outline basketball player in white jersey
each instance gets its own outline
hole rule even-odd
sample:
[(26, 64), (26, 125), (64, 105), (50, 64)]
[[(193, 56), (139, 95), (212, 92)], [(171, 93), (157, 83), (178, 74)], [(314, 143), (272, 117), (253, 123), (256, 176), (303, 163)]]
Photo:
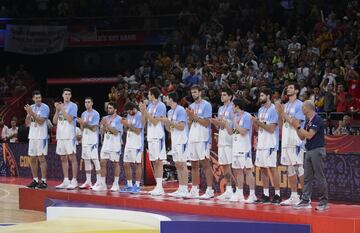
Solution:
[[(36, 90), (32, 94), (33, 105), (26, 105), (24, 108), (27, 113), (25, 121), (27, 127), (30, 127), (29, 136), (29, 143), (28, 154), (30, 158), (30, 164), (33, 180), (27, 187), (32, 188), (37, 188), (42, 189), (47, 188), (46, 175), (47, 177), (47, 165), (45, 156), (47, 155), (48, 151), (48, 131), (47, 122), (49, 115), (49, 108), (47, 104), (42, 103), (42, 97), (40, 92)], [(40, 163), (41, 175), (41, 182), (39, 181), (38, 174), (38, 163)]]
[[(63, 102), (55, 102), (55, 113), (53, 117), (53, 121), (54, 125), (57, 125), (56, 136), (57, 144), (56, 149), (56, 153), (60, 155), (64, 179), (62, 183), (55, 188), (59, 189), (75, 189), (78, 185), (77, 181), (78, 165), (76, 155), (76, 134), (75, 136), (76, 128), (76, 124), (77, 114), (78, 108), (76, 104), (70, 101), (72, 94), (71, 88), (65, 88), (62, 95), (63, 98)], [(68, 162), (70, 161), (72, 165), (72, 173), (73, 177), (71, 181), (69, 180), (68, 169)]]
[(303, 125), (305, 121), (305, 117), (302, 111), (302, 101), (296, 98), (300, 90), (300, 89), (297, 83), (292, 83), (287, 86), (287, 96), (289, 97), (289, 101), (284, 105), (276, 102), (276, 106), (279, 116), (279, 126), (282, 130), (281, 157), (281, 164), (287, 166), (287, 170), (289, 179), (289, 183), (291, 191), (291, 195), (290, 198), (280, 203), (282, 205), (296, 205), (300, 200), (299, 196), (297, 192), (298, 184), (297, 179), (299, 178), (301, 184), (304, 185), (304, 170), (303, 166), (304, 154), (304, 144), (297, 134), (295, 125)]
[[(136, 104), (132, 102), (127, 102), (124, 108), (127, 113), (127, 119), (122, 120), (123, 125), (127, 128), (127, 134), (125, 147), (124, 152), (124, 162), (125, 172), (127, 183), (119, 192), (127, 192), (135, 194), (140, 193), (140, 183), (142, 172), (141, 168), (143, 149), (144, 151), (144, 133), (141, 113), (138, 109)], [(135, 182), (133, 185), (132, 176), (131, 164), (134, 164), (135, 170)]]
[[(188, 158), (191, 162), (192, 170), (192, 187), (189, 194), (188, 198), (194, 198), (209, 199), (214, 197), (214, 192), (212, 187), (213, 181), (213, 174), (211, 168), (210, 161), (211, 125), (210, 120), (212, 113), (212, 107), (210, 103), (205, 100), (201, 99), (201, 88), (197, 85), (193, 85), (191, 88), (191, 92), (193, 99), (196, 101), (190, 105), (186, 110), (188, 117), (188, 122), (190, 126), (189, 136), (188, 143)], [(206, 178), (207, 188), (205, 194), (199, 197), (199, 184), (200, 174), (199, 165), (201, 165), (204, 170)]]
[(232, 90), (228, 88), (221, 91), (221, 100), (224, 105), (220, 107), (216, 118), (211, 118), (211, 123), (219, 130), (218, 137), (218, 160), (220, 165), (223, 169), (224, 173), (224, 177), (226, 184), (226, 188), (225, 192), (221, 195), (217, 197), (217, 199), (224, 200), (230, 199), (233, 194), (231, 183), (232, 171), (231, 172), (232, 152), (232, 129), (230, 126), (232, 122), (233, 112), (233, 105), (231, 101), (233, 96)]
[[(274, 104), (271, 103), (271, 98), (272, 90), (266, 87), (260, 88), (260, 94), (259, 99), (262, 106), (260, 108), (258, 112), (258, 117), (254, 116), (253, 119), (255, 129), (258, 131), (258, 136), (256, 156), (255, 165), (261, 168), (262, 181), (263, 185), (263, 190), (264, 192), (261, 199), (257, 200), (257, 203), (267, 203), (280, 204), (281, 200), (280, 196), (279, 181), (279, 176), (277, 170), (277, 155), (279, 140), (278, 115), (276, 110)], [(271, 201), (269, 197), (269, 176), (268, 171), (270, 171), (273, 179), (271, 181), (273, 186), (275, 190), (275, 195)]]
[[(232, 164), (233, 172), (236, 178), (237, 187), (235, 193), (231, 196), (230, 201), (235, 202), (255, 203), (256, 199), (255, 192), (255, 178), (253, 174), (252, 149), (252, 145), (251, 141), (252, 137), (252, 119), (250, 114), (244, 110), (246, 105), (244, 101), (240, 99), (234, 99), (233, 102), (234, 110), (235, 114), (233, 119), (232, 150)], [(246, 177), (246, 183), (249, 187), (250, 193), (246, 201), (243, 194), (244, 184), (244, 174)]]
[(188, 171), (186, 161), (187, 161), (187, 157), (185, 153), (185, 150), (188, 139), (188, 128), (187, 117), (185, 109), (181, 106), (177, 104), (179, 98), (177, 92), (172, 92), (168, 94), (166, 102), (171, 108), (168, 112), (167, 119), (165, 116), (162, 120), (165, 124), (166, 129), (170, 132), (171, 136), (171, 147), (173, 160), (177, 169), (178, 178), (179, 182), (179, 187), (175, 192), (168, 194), (174, 197), (183, 198), (188, 196)]
[(101, 181), (96, 187), (92, 187), (94, 191), (106, 191), (107, 187), (106, 183), (107, 167), (108, 161), (113, 162), (114, 178), (113, 184), (110, 190), (113, 192), (118, 192), (120, 189), (119, 184), (120, 168), (120, 164), (119, 164), (121, 152), (122, 140), (123, 127), (122, 123), (121, 118), (117, 113), (116, 103), (109, 102), (107, 106), (108, 115), (102, 118), (100, 125), (100, 130), (103, 137), (103, 141), (101, 150), (100, 154), (101, 174)]
[(77, 119), (80, 125), (82, 133), (81, 146), (82, 144), (82, 158), (84, 161), (86, 175), (86, 179), (85, 183), (78, 187), (81, 189), (90, 189), (92, 186), (91, 178), (91, 174), (92, 166), (91, 161), (93, 161), (95, 168), (97, 180), (95, 186), (99, 185), (98, 181), (100, 181), (100, 166), (98, 154), (99, 132), (99, 124), (100, 116), (98, 112), (93, 108), (93, 99), (90, 97), (85, 97), (85, 105), (86, 111), (83, 112), (80, 118)]
[(156, 183), (156, 187), (150, 192), (151, 195), (156, 196), (164, 195), (165, 193), (162, 185), (163, 177), (163, 161), (166, 160), (165, 132), (164, 126), (161, 120), (162, 118), (166, 117), (166, 107), (164, 103), (159, 100), (161, 92), (157, 87), (153, 87), (149, 89), (148, 96), (150, 103), (146, 109), (145, 104), (141, 103), (139, 107), (142, 115), (142, 124), (145, 125), (147, 121), (147, 137), (149, 152), (149, 156), (150, 160), (153, 164), (155, 172)]

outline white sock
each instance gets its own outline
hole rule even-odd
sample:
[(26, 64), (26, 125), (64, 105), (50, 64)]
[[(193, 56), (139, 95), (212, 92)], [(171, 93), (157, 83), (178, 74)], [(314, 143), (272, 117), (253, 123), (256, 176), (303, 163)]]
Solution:
[(264, 188), (263, 191), (264, 195), (269, 196), (269, 189), (268, 188)]
[(163, 179), (161, 178), (156, 178), (156, 187), (158, 188), (162, 188), (162, 183)]
[(101, 183), (104, 185), (106, 185), (106, 177), (101, 177)]
[(140, 181), (136, 181), (135, 184), (136, 186), (140, 187)]
[(231, 185), (227, 185), (226, 188), (226, 192), (230, 192), (231, 191), (232, 193), (232, 186)]
[(243, 189), (237, 187), (237, 192), (238, 192), (243, 195)]
[(90, 173), (86, 173), (86, 183), (90, 183), (91, 181), (91, 174)]
[(98, 183), (101, 179), (101, 177), (100, 173), (98, 173), (97, 172), (96, 177)]
[(279, 195), (280, 197), (280, 190), (275, 190), (275, 195)]
[(71, 182), (72, 181), (73, 182), (77, 182), (77, 179), (76, 178), (72, 178)]
[(42, 178), (42, 180), (41, 178), (42, 182), (46, 183), (46, 178)]
[(255, 190), (254, 189), (250, 189), (250, 196), (254, 196), (255, 194)]
[(132, 187), (133, 185), (132, 180), (127, 180), (127, 183), (128, 187)]
[(185, 185), (180, 185), (179, 188), (181, 190), (186, 190), (187, 192), (187, 186)]
[(114, 180), (114, 184), (118, 184), (119, 182), (119, 177), (115, 177)]
[(291, 195), (291, 197), (297, 197), (298, 196), (297, 192), (292, 192)]
[(39, 181), (38, 177), (34, 177), (33, 180), (37, 182), (39, 182)]
[(212, 187), (207, 187), (207, 191), (212, 191)]
[(198, 190), (198, 185), (192, 185), (192, 189)]
[(69, 178), (68, 177), (64, 177), (64, 182), (69, 182)]

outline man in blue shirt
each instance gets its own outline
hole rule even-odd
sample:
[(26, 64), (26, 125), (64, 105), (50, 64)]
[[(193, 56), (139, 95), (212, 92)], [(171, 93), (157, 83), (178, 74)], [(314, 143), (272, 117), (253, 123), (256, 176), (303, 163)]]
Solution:
[(326, 179), (324, 173), (324, 161), (326, 157), (324, 128), (323, 119), (318, 115), (316, 113), (314, 104), (310, 101), (305, 101), (302, 108), (303, 112), (306, 117), (305, 129), (301, 128), (300, 123), (294, 126), (296, 126), (298, 136), (302, 139), (306, 139), (306, 145), (305, 143), (306, 152), (304, 162), (304, 187), (302, 199), (298, 204), (293, 207), (297, 209), (311, 208), (311, 203), (312, 186), (314, 178), (318, 182), (319, 202), (318, 207), (317, 205), (316, 210), (321, 211), (328, 209), (328, 195), (327, 184)]
[(191, 65), (189, 70), (189, 74), (186, 78), (185, 76), (184, 82), (186, 87), (190, 87), (194, 85), (199, 84), (199, 83), (201, 79), (195, 72), (196, 65), (195, 67), (195, 65)]

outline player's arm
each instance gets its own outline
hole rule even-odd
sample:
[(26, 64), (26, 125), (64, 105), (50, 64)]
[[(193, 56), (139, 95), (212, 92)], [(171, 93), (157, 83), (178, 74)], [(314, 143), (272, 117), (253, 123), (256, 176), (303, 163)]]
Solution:
[(28, 114), (27, 114), (25, 119), (25, 123), (28, 128), (31, 124), (31, 116)]
[(153, 117), (149, 112), (145, 111), (142, 115), (146, 115), (146, 119), (148, 119), (148, 122), (154, 125), (157, 125), (160, 121), (161, 123), (161, 118), (159, 117)]
[(205, 127), (208, 127), (210, 123), (210, 118), (201, 118), (197, 116), (194, 116), (194, 121)]
[(84, 121), (82, 125), (81, 123), (81, 128), (84, 129), (88, 129), (94, 132), (96, 131), (98, 126), (96, 125), (91, 125), (85, 122)]
[(276, 125), (275, 123), (267, 124), (265, 123), (267, 122), (259, 122), (258, 125), (265, 130), (270, 133), (274, 133), (276, 129)]
[(214, 125), (216, 128), (217, 129), (221, 128), (220, 127), (220, 122), (218, 118), (214, 117), (212, 118), (210, 118), (210, 123)]
[(298, 130), (298, 127), (296, 131), (300, 139), (303, 140), (305, 139), (310, 140), (316, 133), (316, 131), (312, 129), (311, 129), (308, 131), (304, 129), (300, 128)]
[(57, 108), (53, 117), (53, 124), (56, 125), (57, 125), (58, 121), (58, 116), (59, 112)]
[(108, 130), (110, 133), (115, 135), (116, 137), (118, 135), (119, 131), (116, 127), (108, 126)]
[(248, 129), (240, 127), (237, 123), (236, 128), (237, 132), (239, 132), (239, 134), (243, 136), (247, 134), (248, 133)]
[(70, 123), (74, 122), (73, 121), (73, 116), (72, 116), (66, 112), (65, 108), (62, 108), (61, 111), (62, 114), (66, 120)]

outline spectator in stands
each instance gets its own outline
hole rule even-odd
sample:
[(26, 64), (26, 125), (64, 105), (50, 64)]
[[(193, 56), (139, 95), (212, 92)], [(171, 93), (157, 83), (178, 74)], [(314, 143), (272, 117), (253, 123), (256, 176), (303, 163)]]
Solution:
[(4, 124), (4, 122), (2, 118), (0, 118), (0, 141), (2, 142), (6, 142), (7, 140), (8, 131), (8, 127)]
[(345, 107), (344, 111), (347, 112), (351, 113), (360, 112), (360, 100), (359, 98), (355, 98), (350, 95), (352, 94), (347, 94), (345, 98)]
[(14, 90), (14, 96), (18, 96), (19, 95), (26, 92), (27, 89), (25, 85), (24, 86), (22, 80), (17, 80), (17, 84)]
[(7, 83), (5, 78), (0, 78), (0, 97), (3, 96), (5, 96), (7, 94), (9, 87)]
[(19, 124), (18, 131), (18, 142), (21, 143), (27, 143), (29, 141), (28, 137), (29, 133), (29, 130), (30, 128), (26, 126), (25, 121), (26, 120), (22, 120), (20, 121), (25, 123), (20, 125)]
[(20, 64), (18, 69), (15, 73), (15, 77), (16, 79), (25, 80), (30, 78), (30, 77), (29, 73), (25, 70), (25, 66), (22, 64)]
[(14, 116), (11, 120), (11, 126), (8, 130), (8, 132), (7, 137), (10, 143), (14, 143), (18, 142), (18, 135), (17, 118), (15, 117)]
[(344, 87), (343, 84), (339, 84), (337, 87), (336, 100), (335, 98), (336, 106), (336, 112), (345, 112), (346, 110), (346, 100), (347, 92), (346, 92)]
[(333, 134), (335, 130), (335, 129), (332, 125), (331, 120), (329, 118), (325, 118), (324, 120), (323, 118), (324, 126), (324, 131), (325, 135), (333, 135)]
[(189, 68), (188, 75), (185, 77), (184, 82), (186, 87), (190, 87), (196, 84), (200, 84), (199, 83), (201, 79), (198, 75), (198, 74), (195, 73), (195, 70), (196, 66), (194, 65), (190, 65)]
[(117, 101), (119, 97), (119, 93), (116, 87), (114, 85), (111, 89), (111, 91), (108, 95), (109, 102), (117, 102)]
[(324, 111), (327, 112), (332, 112), (336, 110), (336, 94), (334, 90), (334, 88), (332, 84), (328, 84), (327, 87), (327, 89), (324, 94)]
[(355, 129), (352, 127), (351, 127), (350, 123), (351, 119), (350, 116), (346, 115), (343, 118), (343, 120), (339, 121), (339, 124), (336, 130), (335, 129), (334, 135), (351, 135), (355, 133)]

